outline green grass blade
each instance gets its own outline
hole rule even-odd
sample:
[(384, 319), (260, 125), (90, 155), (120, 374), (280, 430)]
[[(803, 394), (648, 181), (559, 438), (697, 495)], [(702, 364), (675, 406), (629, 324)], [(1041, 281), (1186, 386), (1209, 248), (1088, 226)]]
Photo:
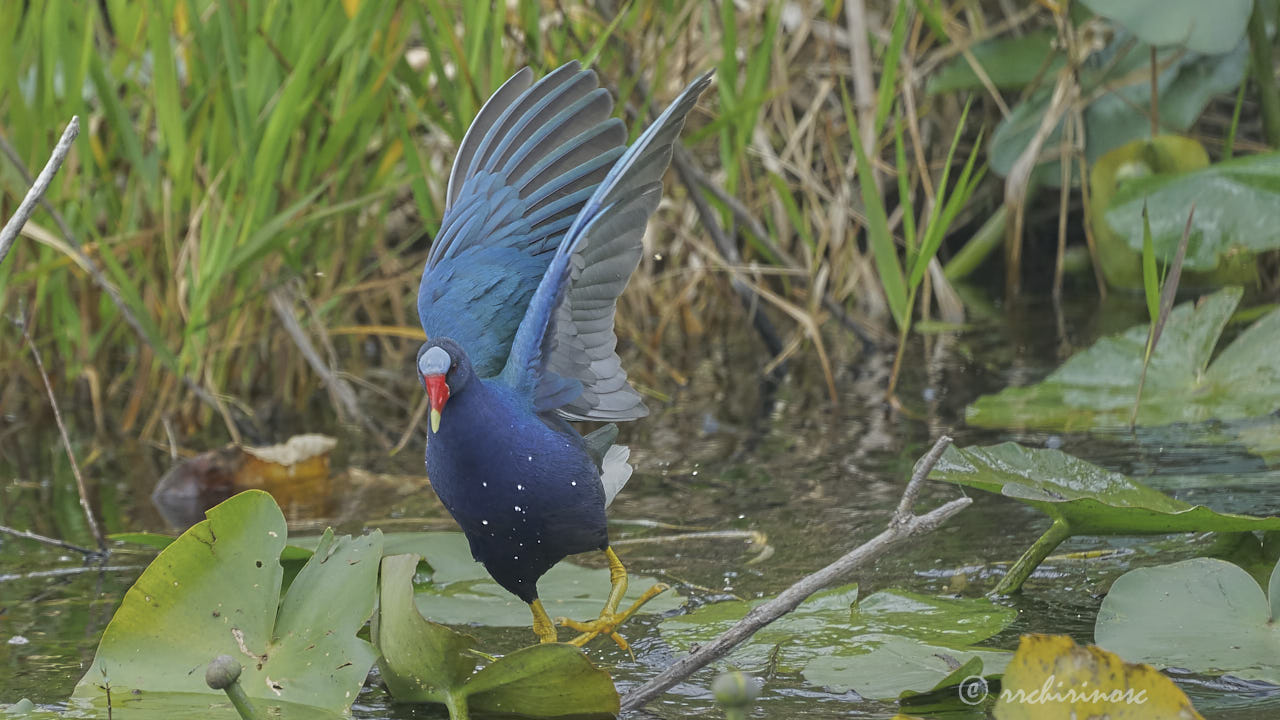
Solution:
[[(1147, 206), (1144, 201), (1142, 214), (1143, 222), (1143, 235), (1142, 258), (1143, 282), (1146, 302), (1150, 320), (1153, 327), (1159, 315), (1160, 299), (1160, 284), (1154, 247)], [(1151, 349), (1149, 345), (1146, 353), (1150, 354)]]
[(846, 90), (841, 87), (842, 103), (850, 136), (856, 155), (859, 184), (865, 208), (867, 224), (866, 229), (877, 271), (893, 316), (899, 328), (905, 327), (909, 320), (909, 305), (907, 289), (896, 247), (888, 226), (887, 214), (880, 194), (875, 185), (873, 171), (860, 139), (851, 103)]

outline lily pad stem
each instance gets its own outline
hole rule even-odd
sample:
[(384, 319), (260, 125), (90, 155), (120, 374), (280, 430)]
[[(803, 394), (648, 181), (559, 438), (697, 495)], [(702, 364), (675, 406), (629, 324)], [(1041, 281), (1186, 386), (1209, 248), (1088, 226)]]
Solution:
[(451, 720), (469, 720), (469, 713), (466, 696), (458, 693), (450, 692), (446, 692), (443, 699)]
[(1015, 563), (991, 594), (996, 595), (1006, 595), (1017, 592), (1038, 566), (1064, 541), (1071, 536), (1072, 531), (1068, 522), (1062, 518), (1057, 518), (1043, 535), (1033, 543)]

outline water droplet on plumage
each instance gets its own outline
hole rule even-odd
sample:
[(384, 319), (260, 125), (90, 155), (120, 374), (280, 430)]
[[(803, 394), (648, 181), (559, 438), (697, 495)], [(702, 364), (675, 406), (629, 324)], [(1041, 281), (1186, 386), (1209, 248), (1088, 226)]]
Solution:
[(520, 506), (516, 505), (515, 507), (514, 505), (514, 510), (518, 512), (523, 512)]
[(490, 521), (486, 520), (482, 520), (482, 524), (484, 525), (488, 525)]
[(517, 484), (517, 490), (524, 490), (524, 486), (521, 484)]

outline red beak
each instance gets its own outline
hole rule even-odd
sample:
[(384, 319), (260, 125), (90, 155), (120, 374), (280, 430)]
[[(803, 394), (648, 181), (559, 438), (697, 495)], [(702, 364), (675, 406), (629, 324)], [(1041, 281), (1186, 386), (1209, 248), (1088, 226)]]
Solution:
[(443, 375), (438, 374), (424, 375), (423, 380), (428, 396), (430, 405), (430, 423), (432, 432), (438, 432), (442, 411), (450, 396), (450, 391)]

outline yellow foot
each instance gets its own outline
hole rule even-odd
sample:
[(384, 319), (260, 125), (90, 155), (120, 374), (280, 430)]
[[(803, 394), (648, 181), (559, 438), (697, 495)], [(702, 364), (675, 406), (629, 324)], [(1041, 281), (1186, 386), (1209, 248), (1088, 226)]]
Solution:
[(557, 624), (582, 633), (568, 642), (580, 648), (597, 636), (607, 635), (623, 650), (631, 652), (629, 644), (616, 630), (625, 621), (650, 600), (670, 588), (664, 583), (659, 583), (646, 590), (637, 601), (624, 611), (616, 612), (602, 611), (598, 619), (587, 621), (577, 621), (562, 617), (556, 619)]

